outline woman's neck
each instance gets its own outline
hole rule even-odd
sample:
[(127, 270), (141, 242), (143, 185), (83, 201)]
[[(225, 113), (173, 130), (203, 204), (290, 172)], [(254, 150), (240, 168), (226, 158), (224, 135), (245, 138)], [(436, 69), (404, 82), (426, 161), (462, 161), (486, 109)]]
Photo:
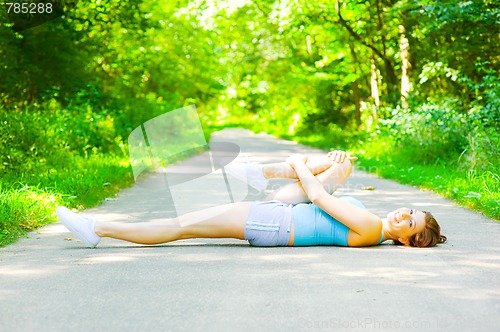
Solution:
[(381, 218), (383, 227), (382, 231), (384, 235), (384, 241), (387, 240), (397, 240), (398, 238), (392, 234), (389, 230), (387, 219), (388, 218)]

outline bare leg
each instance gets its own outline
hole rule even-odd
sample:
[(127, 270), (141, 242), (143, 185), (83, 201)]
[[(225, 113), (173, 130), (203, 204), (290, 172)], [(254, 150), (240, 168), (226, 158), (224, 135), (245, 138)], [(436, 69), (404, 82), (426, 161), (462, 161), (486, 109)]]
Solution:
[[(352, 170), (351, 164), (341, 164), (332, 162), (332, 166), (323, 172), (316, 175), (316, 178), (320, 181), (327, 192), (331, 194), (341, 186), (349, 176)], [(297, 182), (286, 185), (280, 188), (266, 197), (267, 200), (276, 200), (291, 204), (296, 204), (306, 202), (310, 202), (310, 200), (302, 187), (301, 183), (298, 180)]]
[[(285, 162), (277, 163), (266, 164), (262, 165), (264, 177), (268, 179), (277, 178), (283, 178), (298, 179), (297, 175), (293, 169), (289, 164)], [(310, 169), (313, 174), (319, 174), (323, 172), (335, 163), (331, 159), (326, 156), (322, 156), (320, 157), (314, 157), (309, 160), (306, 165)]]
[(109, 237), (136, 243), (145, 244), (157, 244), (169, 242), (182, 239), (197, 238), (229, 238), (244, 239), (245, 224), (251, 202), (241, 202), (230, 204), (206, 209), (186, 214), (175, 218), (158, 221), (134, 223), (100, 222), (95, 222), (95, 232), (102, 237)]

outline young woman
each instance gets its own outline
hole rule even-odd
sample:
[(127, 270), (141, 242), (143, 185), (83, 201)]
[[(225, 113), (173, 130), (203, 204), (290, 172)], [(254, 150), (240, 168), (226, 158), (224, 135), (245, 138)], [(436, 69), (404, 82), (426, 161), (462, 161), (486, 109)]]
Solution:
[(209, 208), (167, 220), (137, 223), (100, 222), (79, 214), (75, 214), (64, 207), (58, 207), (57, 213), (62, 223), (89, 247), (95, 247), (103, 236), (141, 244), (159, 244), (182, 239), (199, 238), (233, 238), (247, 240), (254, 246), (303, 246), (328, 245), (358, 247), (376, 245), (387, 240), (392, 240), (396, 243), (417, 247), (430, 247), (446, 241), (446, 237), (440, 234), (440, 227), (430, 213), (406, 208), (402, 208), (388, 213), (387, 218), (381, 218), (367, 211), (360, 202), (350, 197), (337, 198), (331, 195), (349, 176), (352, 170), (351, 161), (357, 158), (348, 158), (344, 151), (333, 151), (323, 158), (308, 159), (305, 155), (293, 155), (284, 163), (251, 166), (233, 165), (225, 169), (230, 173), (243, 179), (256, 188), (264, 187), (268, 178), (297, 178), (298, 181), (283, 187), (268, 197), (267, 201), (241, 202)]

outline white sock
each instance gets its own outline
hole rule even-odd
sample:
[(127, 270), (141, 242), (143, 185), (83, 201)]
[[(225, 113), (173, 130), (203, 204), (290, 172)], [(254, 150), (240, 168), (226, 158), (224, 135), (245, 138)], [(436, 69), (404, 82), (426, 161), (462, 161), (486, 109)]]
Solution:
[(242, 163), (232, 162), (224, 167), (227, 173), (237, 179), (246, 183), (257, 190), (260, 191), (264, 190), (268, 184), (268, 180), (264, 176), (262, 165), (258, 164)]

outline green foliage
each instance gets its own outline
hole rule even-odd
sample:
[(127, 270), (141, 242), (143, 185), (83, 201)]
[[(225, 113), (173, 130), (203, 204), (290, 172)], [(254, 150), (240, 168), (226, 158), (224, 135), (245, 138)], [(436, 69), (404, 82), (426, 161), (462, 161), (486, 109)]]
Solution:
[(113, 124), (113, 118), (104, 112), (96, 113), (88, 107), (79, 106), (71, 109), (60, 109), (60, 105), (53, 100), (45, 104), (36, 105), (19, 112), (13, 111), (6, 111), (0, 112), (0, 120), (2, 127), (0, 133), (3, 144), (0, 149), (3, 162), (0, 166), (2, 173), (14, 173), (20, 169), (24, 171), (32, 171), (44, 165), (52, 165), (69, 158), (73, 152), (86, 157), (91, 153), (116, 151), (115, 140), (121, 140), (117, 136)]
[(64, 109), (54, 99), (40, 105), (32, 105), (21, 111), (1, 110), (0, 115), (0, 139), (2, 143), (0, 147), (0, 245), (8, 243), (25, 233), (54, 220), (54, 211), (57, 204), (80, 208), (93, 206), (107, 197), (112, 197), (119, 189), (132, 183), (132, 179), (122, 139), (116, 134), (112, 117), (104, 111), (100, 113), (92, 111), (89, 106), (80, 105)]
[[(467, 124), (467, 119), (463, 114), (456, 111), (453, 107), (454, 101), (449, 101), (448, 103), (440, 105), (432, 104), (422, 105), (415, 109), (408, 110), (396, 109), (392, 111), (393, 116), (390, 119), (380, 120), (379, 125), (379, 135), (386, 137), (390, 137), (395, 143), (395, 147), (403, 151), (408, 155), (407, 160), (422, 164), (432, 164), (440, 160), (447, 160), (461, 154), (466, 148), (467, 140), (463, 129)], [(418, 154), (413, 152), (418, 151)]]
[(375, 167), (381, 176), (396, 179), (401, 182), (415, 185), (435, 191), (458, 202), (463, 205), (483, 212), (492, 218), (500, 219), (500, 135), (497, 126), (484, 120), (480, 114), (486, 112), (476, 108), (465, 114), (456, 111), (453, 104), (449, 101), (441, 104), (428, 104), (415, 108), (410, 111), (394, 110), (391, 120), (381, 121), (376, 134), (356, 145), (357, 152), (360, 156), (360, 163), (368, 169)]
[(476, 91), (475, 84), (481, 85), (486, 75), (492, 71), (498, 72), (497, 38), (498, 34), (499, 12), (498, 6), (495, 1), (487, 0), (461, 1), (445, 0), (447, 1), (425, 0), (419, 2), (418, 9), (412, 10), (412, 16), (419, 17), (418, 23), (414, 27), (413, 36), (417, 49), (413, 49), (414, 62), (421, 63), (417, 67), (415, 72), (420, 72), (420, 84), (417, 93), (428, 98), (441, 99), (443, 93), (459, 97), (465, 106), (481, 97)]

